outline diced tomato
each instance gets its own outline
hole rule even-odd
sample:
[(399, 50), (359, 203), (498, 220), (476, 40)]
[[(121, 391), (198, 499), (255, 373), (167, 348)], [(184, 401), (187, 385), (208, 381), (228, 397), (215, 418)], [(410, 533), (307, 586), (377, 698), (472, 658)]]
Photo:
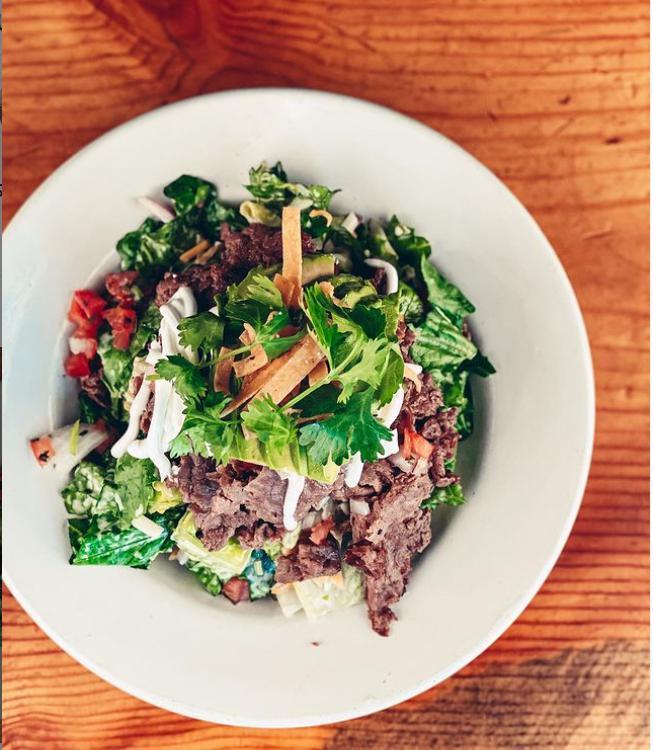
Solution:
[(410, 458), (412, 454), (411, 445), (411, 435), (415, 434), (412, 430), (408, 429), (404, 429), (403, 434), (403, 441), (400, 452), (402, 457), (406, 459)]
[(425, 458), (429, 458), (433, 450), (433, 446), (430, 442), (414, 431), (407, 429), (404, 432), (404, 442), (402, 446), (401, 455), (405, 458), (412, 456)]
[(416, 432), (411, 438), (411, 445), (413, 453), (418, 457), (429, 458), (434, 448), (430, 442)]
[(40, 466), (44, 466), (55, 456), (55, 451), (50, 435), (39, 437), (30, 441), (32, 451)]
[(101, 314), (107, 304), (105, 300), (97, 293), (91, 290), (75, 290), (68, 314), (68, 318), (73, 322), (78, 324), (86, 320), (89, 320)]
[(78, 324), (74, 334), (72, 335), (84, 338), (96, 338), (99, 328), (102, 323), (102, 318), (98, 316), (95, 316), (91, 319), (82, 321)]
[(125, 271), (107, 275), (105, 281), (105, 285), (109, 294), (119, 302), (131, 305), (135, 300), (133, 287), (139, 274), (135, 271)]
[(247, 581), (239, 578), (232, 578), (223, 585), (223, 594), (232, 601), (232, 603), (236, 604), (250, 599), (249, 585)]
[(90, 360), (96, 355), (98, 347), (97, 338), (85, 336), (80, 326), (69, 339), (69, 347), (72, 354), (82, 354)]
[(89, 360), (83, 353), (75, 353), (68, 356), (65, 362), (65, 371), (68, 376), (75, 378), (79, 378), (90, 374), (90, 369)]
[(310, 536), (310, 540), (317, 545), (321, 545), (326, 539), (334, 524), (333, 520), (330, 517), (313, 526)]
[(113, 333), (113, 344), (116, 349), (122, 350), (126, 350), (129, 346), (132, 334), (136, 328), (137, 316), (134, 310), (123, 306), (119, 306), (107, 310), (102, 313), (103, 317), (108, 321)]

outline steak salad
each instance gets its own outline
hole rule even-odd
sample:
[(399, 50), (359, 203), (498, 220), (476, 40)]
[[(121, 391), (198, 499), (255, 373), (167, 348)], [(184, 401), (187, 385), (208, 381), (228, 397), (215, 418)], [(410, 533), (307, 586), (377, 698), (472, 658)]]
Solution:
[(213, 183), (185, 174), (163, 188), (166, 203), (140, 199), (149, 216), (116, 244), (122, 270), (106, 276), (103, 291), (76, 290), (67, 317), (74, 326), (64, 372), (79, 381), (79, 421), (30, 441), (37, 462), (62, 478), (73, 565), (122, 565), (147, 569), (161, 553), (180, 564), (213, 596), (224, 595), (234, 603), (274, 596), (286, 617), (303, 610), (310, 618), (365, 600), (373, 630), (387, 636), (394, 615), (392, 607), (404, 593), (415, 556), (429, 546), (434, 508), (465, 502), (455, 464), (458, 445), (474, 428), (470, 375), (486, 376), (495, 371), (473, 342), (466, 320), (475, 308), (430, 262), (430, 243), (398, 219), (365, 221), (355, 213), (339, 214), (329, 209), (335, 190), (290, 182), (280, 163), (270, 168), (264, 163), (249, 172), (249, 199), (236, 206), (223, 204)]

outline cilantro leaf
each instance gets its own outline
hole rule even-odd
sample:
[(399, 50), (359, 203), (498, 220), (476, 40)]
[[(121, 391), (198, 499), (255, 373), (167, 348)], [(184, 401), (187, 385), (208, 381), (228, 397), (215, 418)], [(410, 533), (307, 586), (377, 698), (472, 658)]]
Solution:
[(388, 359), (384, 369), (383, 375), (380, 381), (376, 396), (380, 404), (383, 405), (390, 402), (397, 391), (402, 385), (404, 377), (404, 361), (400, 351), (396, 344), (390, 348), (388, 355)]
[(319, 286), (315, 284), (305, 289), (304, 296), (305, 309), (312, 324), (317, 341), (327, 356), (330, 366), (334, 368), (347, 336), (334, 327), (330, 322), (327, 310), (333, 312), (333, 305)]
[(197, 454), (207, 458), (212, 457), (219, 461), (228, 455), (235, 436), (237, 425), (233, 418), (222, 418), (221, 414), (231, 400), (230, 396), (222, 393), (210, 392), (200, 405), (189, 404), (186, 408), (185, 419), (180, 432), (171, 444), (170, 455), (174, 458), (191, 453)]
[(297, 438), (297, 427), (295, 419), (289, 414), (284, 412), (282, 408), (275, 404), (269, 396), (257, 398), (250, 402), (248, 409), (242, 413), (242, 421), (246, 428), (254, 433), (260, 441), (274, 450), (281, 450)]
[(386, 340), (380, 339), (368, 339), (357, 342), (355, 363), (338, 373), (337, 379), (341, 386), (339, 401), (345, 401), (350, 398), (358, 385), (362, 382), (375, 389), (379, 386), (383, 377), (386, 363), (389, 355), (389, 346)]
[(250, 270), (245, 278), (237, 285), (233, 285), (228, 289), (229, 300), (253, 300), (272, 309), (280, 310), (284, 307), (281, 293), (270, 278), (264, 274), (262, 268), (258, 267)]
[(352, 395), (346, 404), (331, 416), (325, 420), (305, 425), (300, 428), (299, 443), (307, 447), (310, 459), (324, 466), (330, 459), (339, 465), (356, 453), (360, 453), (363, 461), (375, 461), (382, 450), (381, 441), (391, 439), (392, 432), (372, 415), (373, 390), (369, 388)]
[(223, 341), (224, 331), (224, 322), (212, 312), (207, 311), (188, 317), (182, 318), (178, 325), (180, 344), (189, 347), (194, 351), (202, 355), (206, 361), (217, 356)]
[(180, 355), (171, 355), (155, 364), (155, 373), (161, 378), (172, 382), (176, 391), (182, 398), (186, 404), (194, 403), (207, 393), (207, 383), (199, 368)]

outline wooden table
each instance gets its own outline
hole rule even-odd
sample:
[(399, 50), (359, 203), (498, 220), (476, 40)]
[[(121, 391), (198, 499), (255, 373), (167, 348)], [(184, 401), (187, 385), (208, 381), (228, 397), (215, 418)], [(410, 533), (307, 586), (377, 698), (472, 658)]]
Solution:
[(371, 717), (338, 725), (295, 731), (254, 731), (208, 725), (152, 708), (104, 683), (64, 654), (36, 627), (7, 592), (3, 592), (4, 740), (7, 750), (143, 748), (371, 748), (465, 748), (631, 749), (647, 747), (648, 527), (648, 270), (647, 257), (648, 117), (648, 4), (618, 0), (445, 0), (296, 2), (243, 0), (5, 0), (5, 222), (52, 169), (107, 129), (154, 107), (203, 92), (251, 86), (305, 86), (351, 94), (385, 104), (416, 117), (459, 142), (498, 174), (533, 213), (559, 254), (579, 296), (591, 339), (597, 380), (598, 418), (594, 460), (585, 500), (566, 549), (546, 584), (523, 615), (493, 647), (454, 677), (412, 701)]

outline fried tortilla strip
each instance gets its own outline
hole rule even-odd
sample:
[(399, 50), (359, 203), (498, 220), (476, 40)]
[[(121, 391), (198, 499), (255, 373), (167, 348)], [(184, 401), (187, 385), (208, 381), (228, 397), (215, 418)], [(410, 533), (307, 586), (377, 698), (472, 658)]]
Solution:
[(309, 386), (313, 385), (326, 377), (328, 373), (328, 367), (326, 361), (322, 360), (308, 375), (308, 380)]
[(269, 395), (275, 404), (279, 404), (326, 356), (311, 336), (307, 335), (290, 350), (291, 356), (273, 376), (266, 381), (259, 391), (259, 395)]
[(211, 243), (206, 240), (199, 241), (199, 243), (187, 250), (179, 256), (179, 260), (183, 263), (185, 263), (200, 255), (205, 251), (209, 249)]
[(266, 365), (268, 362), (268, 358), (262, 346), (259, 344), (252, 349), (250, 356), (244, 359), (234, 362), (233, 367), (235, 374), (239, 377), (250, 375)]
[[(233, 358), (230, 357), (216, 364), (214, 372), (214, 380), (213, 385), (216, 392), (230, 393), (229, 385), (230, 383), (230, 376), (233, 365)], [(225, 346), (220, 349), (219, 356), (221, 357), (230, 352), (231, 350)]]
[(239, 407), (257, 394), (260, 390), (290, 358), (293, 354), (294, 350), (299, 344), (275, 359), (271, 361), (265, 366), (251, 375), (246, 377), (242, 385), (240, 393), (236, 397), (228, 406), (222, 414), (227, 415)]
[(289, 307), (298, 307), (301, 301), (302, 289), (302, 244), (300, 214), (300, 209), (296, 206), (287, 206), (282, 209), (282, 277), (293, 285), (292, 293), (289, 299)]

